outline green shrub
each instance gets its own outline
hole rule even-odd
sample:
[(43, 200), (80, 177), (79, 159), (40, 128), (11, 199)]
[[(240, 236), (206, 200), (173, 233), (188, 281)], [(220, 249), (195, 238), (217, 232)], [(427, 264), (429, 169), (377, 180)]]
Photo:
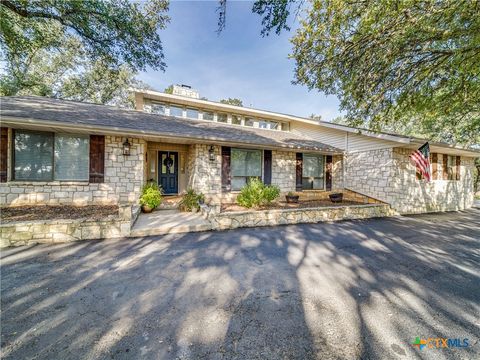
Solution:
[(265, 185), (263, 191), (263, 200), (266, 205), (270, 204), (276, 199), (280, 196), (280, 189), (278, 186), (274, 185)]
[(162, 189), (158, 187), (158, 185), (152, 182), (147, 184), (142, 188), (142, 194), (139, 200), (140, 204), (140, 205), (144, 205), (149, 207), (153, 209), (157, 207), (161, 204), (162, 200)]
[(277, 198), (280, 194), (280, 190), (278, 186), (274, 185), (266, 185), (262, 183), (262, 181), (256, 178), (252, 178), (241, 190), (237, 198), (237, 202), (238, 204), (247, 208), (256, 207), (263, 205), (268, 205)]
[(179, 204), (179, 207), (181, 211), (192, 211), (193, 209), (197, 209), (197, 211), (200, 207), (200, 202), (204, 202), (204, 194), (200, 193), (196, 193), (194, 189), (188, 189), (186, 193), (183, 196)]

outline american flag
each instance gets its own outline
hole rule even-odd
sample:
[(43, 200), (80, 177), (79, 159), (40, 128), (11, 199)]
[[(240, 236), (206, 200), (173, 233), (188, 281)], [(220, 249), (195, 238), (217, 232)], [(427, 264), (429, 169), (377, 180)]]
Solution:
[(422, 175), (428, 182), (431, 180), (430, 169), (430, 160), (429, 162), (430, 155), (430, 151), (428, 142), (427, 142), (418, 149), (414, 151), (410, 156), (410, 157), (415, 164), (417, 168)]

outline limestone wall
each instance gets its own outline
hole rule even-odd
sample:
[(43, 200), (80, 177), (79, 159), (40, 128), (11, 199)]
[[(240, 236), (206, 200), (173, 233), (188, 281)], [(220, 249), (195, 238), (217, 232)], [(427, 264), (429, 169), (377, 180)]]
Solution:
[(86, 182), (59, 181), (45, 182), (10, 181), (6, 183), (0, 183), (0, 205), (64, 204), (84, 205), (89, 204), (113, 204), (136, 203), (140, 195), (141, 188), (144, 183), (145, 170), (144, 155), (146, 148), (146, 142), (140, 139), (128, 139), (132, 143), (131, 156), (122, 155), (123, 148), (122, 144), (126, 138), (111, 136), (105, 136), (105, 174), (104, 183), (95, 184)]
[[(474, 158), (465, 157), (461, 157), (460, 176), (460, 180), (434, 180), (428, 183), (423, 180), (417, 180), (415, 167), (410, 160), (411, 149), (395, 148), (393, 151), (393, 159), (392, 174), (389, 196), (391, 205), (402, 213), (415, 213), (458, 210), (469, 208), (473, 205), (474, 198), (473, 185), (473, 180)], [(441, 174), (443, 156), (439, 155), (439, 171)]]
[(16, 246), (29, 245), (37, 243), (60, 243), (80, 240), (112, 238), (129, 236), (131, 227), (138, 216), (139, 210), (138, 206), (123, 205), (119, 207), (119, 212), (118, 216), (112, 216), (100, 221), (80, 219), (70, 220), (66, 219), (56, 220), (28, 221), (0, 224), (0, 248), (11, 246)]
[(188, 181), (188, 188), (193, 188), (195, 191), (203, 193), (205, 196), (206, 202), (212, 202), (216, 203), (220, 202), (222, 189), (221, 188), (221, 146), (214, 146), (215, 161), (210, 161), (209, 154), (210, 145), (204, 144), (191, 144), (189, 148), (187, 165)]
[(286, 193), (290, 191), (295, 191), (296, 185), (296, 152), (281, 151), (277, 151), (273, 150), (272, 153), (272, 184), (280, 187), (281, 192)]
[(332, 221), (350, 219), (360, 219), (376, 217), (392, 216), (396, 213), (387, 204), (372, 204), (368, 205), (340, 206), (303, 209), (283, 209), (255, 211), (250, 210), (246, 211), (233, 212), (213, 213), (207, 214), (208, 218), (211, 222), (213, 228), (218, 230), (245, 227), (268, 226), (273, 226), (285, 224), (312, 223), (316, 223), (322, 221)]
[[(473, 174), (474, 158), (461, 157), (461, 177), (459, 181), (439, 180), (434, 180), (428, 183), (423, 180), (417, 180), (415, 173), (415, 167), (408, 158), (413, 149), (399, 148), (367, 151), (348, 155), (345, 161), (345, 170), (346, 188), (377, 199), (390, 204), (396, 210), (401, 213), (417, 213), (465, 209), (471, 207), (473, 203)], [(442, 156), (439, 154), (439, 169), (441, 169)]]

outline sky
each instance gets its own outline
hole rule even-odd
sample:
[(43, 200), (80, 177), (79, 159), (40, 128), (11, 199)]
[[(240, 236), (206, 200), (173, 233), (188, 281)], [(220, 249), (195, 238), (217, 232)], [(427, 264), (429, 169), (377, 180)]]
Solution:
[(139, 78), (157, 90), (162, 91), (171, 84), (187, 84), (199, 91), (201, 97), (214, 101), (230, 97), (242, 99), (244, 106), (305, 117), (312, 115), (321, 115), (323, 120), (329, 120), (340, 115), (338, 100), (333, 96), (328, 96), (315, 90), (309, 91), (306, 87), (292, 84), (294, 77), (294, 60), (287, 57), (293, 48), (289, 40), (294, 35), (294, 29), (300, 25), (293, 17), (289, 20), (290, 32), (283, 31), (279, 37), (274, 33), (267, 37), (261, 37), (261, 17), (251, 12), (252, 2), (227, 0), (226, 28), (219, 36), (216, 32), (218, 18), (217, 1), (174, 1), (170, 3), (169, 15), (171, 20), (166, 29), (160, 31), (167, 67), (165, 72), (150, 69), (140, 74)]

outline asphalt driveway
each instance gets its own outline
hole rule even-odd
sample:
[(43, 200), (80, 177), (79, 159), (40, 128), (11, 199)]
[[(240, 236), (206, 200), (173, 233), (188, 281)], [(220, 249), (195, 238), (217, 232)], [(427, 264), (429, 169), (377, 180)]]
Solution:
[[(310, 359), (369, 359), (450, 358), (471, 359), (480, 357), (480, 208), (462, 212), (382, 219), (250, 229), (106, 241), (90, 241), (50, 246), (44, 245), (8, 249), (1, 252), (1, 341), (3, 357), (11, 359), (143, 358), (152, 359)], [(465, 348), (418, 349), (410, 344), (418, 337), (468, 339), (469, 346)]]

